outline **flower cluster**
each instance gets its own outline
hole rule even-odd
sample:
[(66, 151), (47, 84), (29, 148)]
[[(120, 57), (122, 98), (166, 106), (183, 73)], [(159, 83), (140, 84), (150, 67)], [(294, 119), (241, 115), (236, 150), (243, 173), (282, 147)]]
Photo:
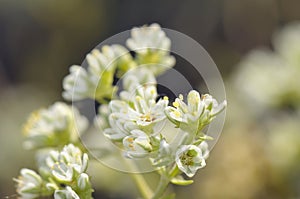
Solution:
[(20, 173), (21, 175), (15, 180), (17, 183), (17, 192), (22, 198), (26, 198), (30, 199), (37, 198), (54, 195), (55, 199), (67, 198), (70, 199), (90, 199), (92, 198), (91, 194), (93, 191), (89, 180), (89, 176), (85, 173), (87, 169), (88, 162), (88, 158), (87, 154), (83, 154), (80, 149), (71, 144), (69, 144), (63, 148), (60, 152), (54, 150), (50, 151), (48, 155), (41, 164), (39, 168), (39, 174), (32, 170), (28, 169), (22, 169)]
[(103, 46), (101, 50), (95, 49), (87, 55), (86, 60), (88, 65), (86, 69), (77, 65), (70, 66), (70, 74), (65, 77), (63, 81), (63, 89), (64, 87), (63, 97), (67, 100), (79, 100), (87, 98), (95, 99), (100, 102), (103, 103), (113, 98), (116, 91), (117, 87), (113, 85), (114, 75), (116, 74), (119, 78), (128, 71), (139, 66), (145, 66), (156, 75), (160, 74), (169, 68), (174, 66), (175, 60), (173, 56), (171, 56), (169, 52), (170, 48), (170, 40), (158, 24), (151, 24), (153, 25), (137, 28), (133, 28), (131, 32), (131, 37), (127, 41), (127, 45), (131, 51), (136, 52), (136, 57), (133, 58), (127, 49), (120, 45)]
[(202, 95), (200, 98), (200, 94), (197, 91), (193, 90), (189, 92), (187, 99), (187, 105), (183, 100), (183, 96), (181, 95), (173, 102), (173, 106), (168, 106), (165, 111), (166, 114), (170, 121), (183, 130), (188, 132), (197, 134), (208, 124), (212, 121), (213, 118), (223, 110), (226, 106), (226, 100), (220, 104), (209, 94)]
[[(147, 157), (151, 159), (154, 166), (161, 167), (167, 167), (175, 163), (180, 170), (190, 177), (194, 175), (197, 170), (205, 166), (205, 160), (208, 156), (208, 148), (205, 140), (209, 138), (203, 131), (206, 126), (211, 122), (214, 117), (224, 109), (226, 105), (226, 101), (220, 104), (211, 96), (207, 94), (201, 96), (196, 90), (191, 90), (187, 96), (187, 105), (183, 100), (183, 94), (173, 102), (173, 106), (169, 106), (169, 100), (167, 96), (160, 98), (158, 96), (154, 74), (146, 68), (140, 68), (140, 69), (128, 72), (123, 79), (124, 90), (120, 94), (120, 99), (112, 100), (108, 105), (110, 113), (105, 115), (110, 126), (103, 131), (105, 136), (114, 142), (118, 142), (122, 145), (125, 152), (125, 156), (129, 158), (136, 158)], [(170, 143), (164, 135), (166, 130), (164, 127), (167, 122), (175, 124), (175, 128), (180, 128), (182, 136), (181, 141), (174, 143)]]
[(84, 116), (80, 115), (78, 110), (74, 106), (74, 108), (61, 102), (57, 102), (51, 106), (47, 109), (41, 109), (34, 112), (30, 115), (28, 120), (24, 126), (23, 131), (26, 138), (24, 144), (25, 148), (30, 149), (37, 149), (47, 147), (51, 147), (64, 146), (65, 144), (78, 142), (79, 135), (83, 133), (86, 129), (88, 124), (87, 120)]
[[(200, 95), (198, 91), (193, 90), (188, 93), (186, 103), (183, 95), (179, 95), (171, 105), (168, 96), (160, 97), (157, 90), (156, 76), (164, 72), (175, 65), (175, 59), (170, 53), (171, 44), (170, 40), (158, 24), (131, 29), (131, 36), (126, 43), (131, 52), (121, 45), (115, 44), (92, 50), (86, 57), (87, 68), (75, 65), (70, 67), (70, 73), (63, 80), (63, 96), (66, 100), (75, 101), (89, 98), (97, 101), (100, 106), (94, 122), (99, 129), (107, 138), (120, 147), (126, 158), (134, 159), (145, 158), (157, 169), (162, 181), (154, 194), (148, 194), (149, 191), (140, 191), (149, 197), (160, 198), (169, 182), (180, 185), (192, 184), (192, 180), (185, 180), (182, 174), (192, 178), (198, 169), (205, 167), (209, 153), (207, 140), (211, 138), (206, 134), (205, 129), (211, 122), (226, 106), (226, 101), (219, 104), (210, 94)], [(22, 169), (20, 177), (16, 179), (17, 185), (17, 191), (21, 198), (35, 198), (52, 196), (56, 199), (91, 199), (93, 191), (87, 173), (88, 155), (82, 152), (83, 147), (79, 140), (79, 136), (87, 127), (88, 122), (86, 118), (80, 115), (77, 108), (58, 102), (46, 109), (42, 109), (32, 113), (24, 127), (25, 141), (24, 146), (29, 149), (38, 149), (38, 173), (28, 169)], [(118, 92), (119, 86), (123, 89)], [(143, 182), (139, 178), (138, 183)]]

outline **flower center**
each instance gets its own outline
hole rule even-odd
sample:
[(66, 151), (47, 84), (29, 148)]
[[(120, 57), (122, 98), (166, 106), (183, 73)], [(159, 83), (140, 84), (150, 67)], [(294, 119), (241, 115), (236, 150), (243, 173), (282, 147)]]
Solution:
[(152, 115), (149, 113), (147, 113), (145, 114), (140, 117), (143, 121), (147, 122), (151, 122), (155, 120), (154, 116), (153, 118)]

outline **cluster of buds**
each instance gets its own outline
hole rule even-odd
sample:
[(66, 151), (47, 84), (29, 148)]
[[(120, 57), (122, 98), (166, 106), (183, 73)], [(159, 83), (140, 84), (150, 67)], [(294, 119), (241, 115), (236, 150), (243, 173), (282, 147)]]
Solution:
[(72, 144), (67, 145), (60, 151), (51, 150), (48, 155), (44, 160), (39, 167), (39, 174), (32, 170), (28, 169), (21, 169), (21, 175), (15, 180), (17, 183), (17, 191), (21, 198), (26, 198), (30, 199), (44, 197), (53, 195), (55, 199), (67, 198), (70, 199), (91, 199), (93, 190), (90, 183), (89, 176), (85, 173), (87, 169), (88, 163), (88, 158), (87, 154), (81, 152), (81, 150)]

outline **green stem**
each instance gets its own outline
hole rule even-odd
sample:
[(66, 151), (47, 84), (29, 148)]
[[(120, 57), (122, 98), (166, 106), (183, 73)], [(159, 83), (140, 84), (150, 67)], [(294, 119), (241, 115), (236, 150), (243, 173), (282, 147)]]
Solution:
[(179, 171), (180, 171), (177, 166), (176, 163), (171, 169), (170, 171), (165, 174), (162, 173), (161, 176), (158, 186), (156, 190), (152, 199), (158, 199), (162, 197), (170, 182), (172, 178), (173, 178), (178, 175)]
[(161, 198), (161, 197), (164, 193), (166, 189), (167, 188), (170, 181), (170, 180), (167, 176), (163, 175), (162, 174), (157, 188), (152, 199), (157, 199)]
[[(150, 188), (148, 184), (144, 178), (141, 174), (131, 173), (130, 175), (133, 179), (139, 191), (144, 199), (150, 199), (152, 197), (153, 193), (152, 189)], [(128, 161), (124, 160), (126, 161), (124, 161), (132, 172), (137, 171), (136, 167), (132, 162)]]
[(144, 178), (139, 174), (131, 174), (132, 177), (141, 194), (144, 199), (150, 199), (153, 194), (153, 192), (148, 185)]

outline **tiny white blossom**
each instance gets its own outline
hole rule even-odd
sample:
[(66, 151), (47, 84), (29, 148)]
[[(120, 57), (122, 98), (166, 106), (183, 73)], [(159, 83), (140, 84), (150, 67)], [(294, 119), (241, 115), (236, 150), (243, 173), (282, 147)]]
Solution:
[(170, 40), (165, 33), (158, 24), (152, 24), (149, 26), (145, 26), (137, 28), (133, 28), (131, 31), (131, 38), (128, 39), (126, 43), (129, 48), (137, 53), (137, 61), (139, 65), (144, 65), (148, 68), (155, 74), (159, 74), (163, 72), (167, 69), (174, 66), (175, 62), (175, 58), (169, 54), (171, 44)]
[(175, 160), (177, 165), (179, 169), (183, 172), (189, 177), (193, 177), (198, 169), (202, 168), (206, 166), (205, 158), (203, 156), (202, 152), (200, 148), (194, 145), (183, 145), (179, 147), (179, 148), (176, 152), (176, 158)]
[(77, 186), (80, 188), (78, 189), (85, 190), (87, 189), (91, 187), (90, 186), (89, 176), (85, 173), (81, 173), (78, 179)]
[(126, 151), (125, 154), (125, 156), (131, 158), (144, 157), (152, 151), (152, 147), (150, 141), (150, 139), (147, 134), (140, 130), (133, 130), (132, 132), (131, 130), (131, 135), (127, 136), (123, 139), (123, 144)]
[(68, 185), (65, 189), (61, 190), (56, 190), (54, 194), (54, 199), (80, 199), (80, 198), (74, 190), (69, 186)]
[(21, 197), (23, 199), (31, 199), (38, 198), (40, 195), (41, 197), (41, 191), (43, 184), (43, 182), (40, 176), (35, 171), (28, 169), (21, 169), (20, 173), (21, 175), (16, 179), (15, 180), (17, 183), (17, 192)]

